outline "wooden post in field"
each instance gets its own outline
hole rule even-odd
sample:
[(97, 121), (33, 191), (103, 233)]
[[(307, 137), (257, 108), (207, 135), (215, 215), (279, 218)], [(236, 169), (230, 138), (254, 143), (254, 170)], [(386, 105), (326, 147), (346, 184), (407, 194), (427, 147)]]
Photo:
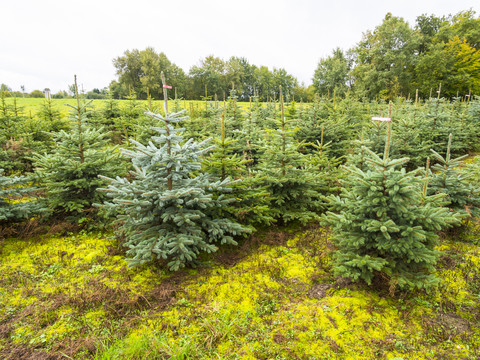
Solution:
[(78, 129), (79, 133), (79, 149), (80, 163), (84, 164), (84, 152), (83, 143), (82, 136), (83, 138), (82, 129), (81, 112), (80, 101), (77, 82), (77, 77), (78, 76), (74, 75), (74, 81), (75, 93), (77, 104)]
[(282, 86), (280, 86), (280, 102), (281, 112), (282, 132), (282, 175), (284, 176), (286, 175), (285, 162), (285, 154), (286, 146), (285, 141), (286, 143), (285, 134), (285, 127), (284, 108), (283, 97)]
[(148, 86), (146, 90), (147, 94), (147, 98), (148, 108), (150, 112), (152, 110), (151, 97), (149, 91), (149, 89)]
[[(164, 100), (165, 118), (166, 126), (167, 148), (167, 152), (170, 157), (171, 153), (171, 144), (170, 137), (169, 124), (168, 117), (169, 119), (168, 102), (168, 98), (167, 89), (171, 89), (173, 87), (166, 85), (165, 78), (163, 71), (161, 73), (161, 77), (163, 88)], [(168, 180), (168, 190), (172, 190), (173, 186), (173, 184), (171, 176), (171, 167), (169, 167), (168, 170), (168, 176), (167, 174)]]
[(207, 100), (208, 102), (207, 98), (208, 100), (207, 94), (208, 96), (207, 90), (207, 86), (205, 83), (205, 109), (207, 112), (208, 108), (208, 104)]
[(416, 89), (415, 102), (414, 114), (413, 118), (414, 122), (416, 118), (416, 114), (418, 105), (418, 89)]
[(372, 117), (372, 121), (379, 121), (388, 122), (388, 126), (387, 133), (385, 149), (384, 156), (384, 160), (388, 159), (389, 153), (390, 142), (391, 136), (391, 103), (389, 103), (388, 116), (389, 117)]
[(215, 131), (217, 128), (217, 119), (218, 103), (217, 94), (215, 93), (214, 99), (215, 105), (214, 117)]
[(427, 193), (428, 182), (429, 178), (429, 171), (430, 159), (431, 158), (427, 157), (426, 170), (426, 174), (424, 183), (423, 192), (423, 196), (426, 197)]

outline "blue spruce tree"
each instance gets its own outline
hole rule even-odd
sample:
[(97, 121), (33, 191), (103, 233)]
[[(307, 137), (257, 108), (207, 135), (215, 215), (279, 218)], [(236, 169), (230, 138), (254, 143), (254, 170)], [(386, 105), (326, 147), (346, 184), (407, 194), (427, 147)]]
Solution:
[[(159, 114), (149, 113), (146, 114), (166, 126), (151, 128), (158, 133), (146, 146), (131, 139), (135, 149), (123, 151), (124, 155), (130, 158), (134, 169), (131, 174), (132, 180), (124, 178), (108, 179), (112, 184), (103, 189), (112, 200), (104, 203), (105, 207), (116, 212), (119, 225), (118, 234), (124, 237), (130, 264), (137, 265), (156, 259), (167, 260), (169, 269), (175, 271), (187, 265), (195, 265), (201, 252), (213, 252), (217, 250), (216, 244), (236, 244), (234, 236), (247, 233), (248, 229), (229, 219), (219, 216), (220, 209), (229, 206), (232, 199), (223, 195), (231, 190), (232, 181), (228, 178), (222, 180), (209, 174), (201, 172), (201, 157), (214, 147), (207, 145), (208, 140), (198, 143), (190, 139), (185, 142), (180, 134), (184, 129), (171, 125), (188, 118), (182, 115), (184, 111), (169, 114), (167, 100), (165, 100), (165, 117)], [(166, 86), (164, 85), (164, 98), (168, 100)], [(162, 80), (165, 85), (163, 73)]]

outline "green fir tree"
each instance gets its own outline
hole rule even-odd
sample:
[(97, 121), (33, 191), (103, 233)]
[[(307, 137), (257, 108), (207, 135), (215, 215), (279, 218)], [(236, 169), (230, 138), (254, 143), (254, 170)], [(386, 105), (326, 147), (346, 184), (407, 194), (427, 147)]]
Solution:
[(434, 158), (438, 161), (432, 168), (433, 172), (429, 190), (430, 194), (441, 193), (446, 194), (447, 206), (452, 210), (464, 218), (468, 219), (474, 217), (478, 217), (480, 213), (479, 209), (480, 205), (480, 188), (468, 180), (474, 173), (468, 173), (461, 169), (463, 161), (468, 155), (461, 156), (451, 160), (452, 133), (449, 136), (446, 155), (444, 157), (432, 149)]
[(284, 114), (282, 89), (280, 87), (280, 102), (281, 120), (273, 119), (277, 125), (278, 129), (268, 129), (267, 134), (265, 150), (260, 166), (264, 181), (264, 184), (270, 193), (272, 200), (270, 207), (274, 213), (275, 217), (279, 219), (284, 223), (295, 221), (305, 224), (319, 218), (318, 214), (323, 208), (322, 195), (319, 191), (321, 179), (321, 175), (317, 172), (308, 171), (308, 158), (298, 150), (303, 146), (294, 139), (296, 130), (288, 125), (293, 120), (287, 121)]
[(78, 221), (88, 220), (88, 215), (95, 211), (91, 204), (103, 201), (105, 195), (96, 191), (98, 187), (105, 184), (105, 180), (98, 177), (98, 175), (114, 176), (120, 173), (123, 166), (120, 155), (114, 148), (107, 148), (107, 142), (106, 135), (102, 128), (94, 129), (87, 124), (87, 109), (89, 102), (82, 104), (77, 94), (77, 105), (72, 105), (69, 117), (71, 121), (71, 128), (69, 132), (63, 130), (55, 134), (56, 146), (51, 154), (38, 154), (34, 156), (37, 178), (47, 191), (47, 196), (46, 200), (48, 209), (52, 211), (54, 216), (65, 217), (70, 217)]
[(435, 285), (437, 280), (433, 272), (439, 253), (434, 249), (437, 238), (436, 232), (459, 221), (459, 217), (451, 213), (444, 206), (443, 194), (426, 196), (426, 179), (419, 176), (421, 170), (407, 172), (402, 166), (408, 162), (409, 158), (391, 159), (389, 154), (390, 130), (388, 133), (383, 159), (367, 148), (364, 170), (352, 165), (345, 168), (350, 175), (343, 181), (344, 185), (341, 196), (331, 196), (329, 200), (334, 210), (327, 213), (323, 218), (332, 228), (337, 250), (335, 254), (334, 274), (357, 280), (362, 280), (371, 285), (376, 274), (378, 279), (387, 279), (392, 289), (397, 288), (427, 288)]
[(213, 138), (216, 145), (214, 150), (204, 159), (203, 166), (206, 170), (223, 180), (228, 177), (236, 180), (240, 179), (243, 181), (238, 181), (232, 184), (232, 191), (228, 196), (237, 199), (222, 211), (226, 214), (233, 215), (239, 222), (255, 226), (262, 225), (269, 225), (274, 221), (269, 207), (270, 199), (269, 194), (265, 187), (260, 185), (262, 181), (259, 174), (250, 170), (249, 165), (255, 160), (242, 157), (234, 152), (238, 141), (226, 136), (226, 112), (221, 116), (221, 134), (220, 138)]

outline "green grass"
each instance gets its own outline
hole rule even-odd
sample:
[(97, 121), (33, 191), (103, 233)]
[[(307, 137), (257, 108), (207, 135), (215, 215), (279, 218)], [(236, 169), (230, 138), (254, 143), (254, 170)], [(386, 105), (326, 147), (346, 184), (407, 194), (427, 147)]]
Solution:
[[(39, 98), (16, 98), (18, 107), (22, 108), (23, 114), (27, 116), (35, 116), (41, 109), (45, 99)], [(52, 99), (53, 107), (60, 111), (63, 116), (67, 116), (68, 112), (71, 108), (65, 104), (76, 105), (76, 99)], [(193, 104), (193, 110), (197, 113), (205, 108), (205, 101), (200, 101), (189, 100), (187, 101), (181, 101), (179, 104), (190, 112), (190, 104)], [(93, 108), (97, 110), (104, 108), (107, 100), (94, 99), (96, 100), (91, 100)], [(164, 104), (164, 100), (152, 100), (152, 107), (163, 109)], [(148, 108), (148, 101), (144, 100), (138, 100), (137, 102), (139, 107), (146, 109)], [(127, 100), (117, 100), (120, 108), (125, 108), (129, 101)], [(238, 104), (245, 109), (250, 105), (247, 101), (243, 103)], [(6, 99), (6, 104), (13, 104), (14, 99), (11, 97)], [(169, 110), (172, 111), (174, 103), (173, 101), (169, 101)]]

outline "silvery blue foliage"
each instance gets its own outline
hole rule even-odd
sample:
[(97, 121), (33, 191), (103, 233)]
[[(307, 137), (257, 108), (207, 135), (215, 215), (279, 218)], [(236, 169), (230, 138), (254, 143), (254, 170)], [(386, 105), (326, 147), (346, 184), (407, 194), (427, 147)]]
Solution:
[(151, 127), (157, 133), (146, 146), (131, 139), (134, 146), (134, 150), (123, 150), (123, 154), (131, 159), (134, 169), (131, 173), (131, 180), (124, 178), (109, 179), (111, 184), (103, 190), (112, 199), (102, 205), (118, 213), (119, 232), (124, 237), (130, 264), (137, 265), (156, 259), (167, 259), (170, 270), (177, 270), (188, 264), (195, 264), (201, 252), (213, 252), (217, 250), (216, 244), (236, 244), (233, 237), (249, 231), (232, 220), (219, 216), (219, 210), (229, 205), (232, 199), (224, 195), (231, 190), (232, 181), (228, 178), (221, 180), (209, 174), (201, 172), (201, 158), (214, 146), (208, 146), (208, 140), (197, 143), (191, 139), (183, 142), (182, 129), (170, 125), (189, 118), (182, 116), (184, 111), (168, 115), (168, 111), (165, 117), (159, 114), (146, 113), (165, 127)]

